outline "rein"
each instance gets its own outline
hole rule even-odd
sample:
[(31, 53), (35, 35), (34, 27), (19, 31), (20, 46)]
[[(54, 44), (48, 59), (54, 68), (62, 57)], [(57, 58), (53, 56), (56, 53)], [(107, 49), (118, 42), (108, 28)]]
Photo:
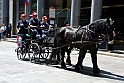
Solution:
[(63, 45), (59, 47), (53, 48), (51, 49), (53, 50), (60, 49), (69, 45), (70, 44), (65, 44), (67, 45)]
[[(103, 41), (107, 39), (108, 39), (108, 35), (105, 35), (101, 33), (101, 34), (95, 32), (91, 30), (88, 30), (88, 31), (93, 33), (97, 35), (99, 35), (97, 36), (102, 38), (99, 40), (99, 37), (98, 39), (94, 39), (91, 35), (90, 33), (89, 35), (92, 40), (93, 40)], [(101, 39), (102, 39), (103, 40), (101, 40)]]

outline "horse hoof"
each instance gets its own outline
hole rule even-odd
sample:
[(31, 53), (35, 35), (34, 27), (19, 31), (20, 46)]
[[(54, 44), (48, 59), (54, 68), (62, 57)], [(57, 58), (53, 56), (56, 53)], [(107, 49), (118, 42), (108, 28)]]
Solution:
[(100, 74), (100, 69), (99, 68), (97, 69)]
[(96, 73), (100, 73), (100, 69), (98, 67), (97, 69), (93, 69), (93, 72)]
[(71, 62), (66, 62), (66, 65), (72, 66)]
[(94, 73), (94, 76), (99, 77), (100, 77), (100, 73)]
[(66, 69), (66, 65), (65, 64), (61, 64), (61, 67), (64, 69)]
[(75, 69), (79, 71), (83, 69), (83, 66), (81, 65), (75, 65)]
[(84, 66), (80, 65), (80, 69), (83, 69), (83, 67)]
[(72, 66), (71, 61), (72, 60), (68, 59), (66, 61), (66, 65), (68, 65)]
[(66, 66), (62, 65), (60, 66), (64, 69), (66, 69)]
[(99, 77), (100, 75), (100, 69), (98, 67), (97, 70), (93, 70), (94, 76)]
[(78, 71), (80, 71), (81, 70), (79, 66), (77, 65), (75, 65), (75, 69)]

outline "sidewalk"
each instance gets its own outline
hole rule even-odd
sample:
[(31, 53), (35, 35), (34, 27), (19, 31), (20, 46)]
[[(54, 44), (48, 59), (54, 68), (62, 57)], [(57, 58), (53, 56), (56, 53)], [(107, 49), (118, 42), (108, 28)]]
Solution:
[(12, 42), (16, 43), (17, 42), (16, 38), (7, 38), (6, 42), (7, 41), (8, 42)]
[[(99, 49), (97, 53), (100, 54), (104, 55), (117, 57), (124, 58), (124, 50), (113, 50), (112, 54), (111, 52), (110, 54), (107, 50), (106, 52), (106, 49)], [(8, 42), (12, 42), (16, 43), (16, 38), (7, 38), (6, 42), (7, 41)]]
[(111, 53), (107, 51), (104, 49), (98, 49), (100, 50), (96, 53), (104, 55), (117, 57), (124, 58), (124, 50), (113, 50), (113, 52)]

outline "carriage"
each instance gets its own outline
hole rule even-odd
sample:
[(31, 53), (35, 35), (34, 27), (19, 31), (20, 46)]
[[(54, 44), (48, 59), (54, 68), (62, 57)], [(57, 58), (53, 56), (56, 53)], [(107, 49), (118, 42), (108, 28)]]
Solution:
[[(18, 46), (15, 50), (16, 53), (17, 51), (17, 56), (18, 60), (30, 60), (30, 62), (34, 62), (35, 63), (40, 62), (41, 59), (47, 59), (51, 53), (52, 51), (54, 40), (54, 32), (49, 33), (45, 34), (42, 35), (42, 37), (38, 34), (36, 39), (32, 39), (33, 33), (32, 35), (31, 31), (29, 27), (28, 30), (30, 33), (25, 35), (23, 34), (18, 34), (17, 39), (17, 44)], [(23, 42), (22, 40), (23, 37), (27, 37), (26, 38)]]
[(54, 38), (53, 35), (49, 34), (48, 34), (43, 38), (39, 39), (31, 40), (31, 44), (29, 45), (28, 54), (30, 57), (30, 62), (34, 62), (37, 63), (41, 62), (41, 59), (47, 59), (50, 55), (52, 53), (52, 49), (54, 45), (53, 42), (54, 42)]
[[(72, 49), (74, 48), (78, 48), (79, 50), (79, 55), (77, 63), (75, 66), (75, 69), (80, 71), (83, 67), (82, 62), (83, 64), (83, 60), (85, 57), (85, 55), (88, 49), (90, 51), (93, 65), (93, 72), (95, 76), (99, 76), (100, 72), (100, 69), (98, 68), (97, 61), (97, 50), (98, 52), (97, 42), (102, 41), (109, 41), (113, 39), (113, 21), (111, 19), (107, 18), (108, 19), (101, 19), (97, 20), (90, 24), (82, 27), (76, 28), (75, 28), (68, 26), (59, 28), (56, 32), (56, 33), (55, 37), (50, 37), (49, 35), (44, 37), (44, 38), (36, 40), (31, 40), (29, 45), (28, 50), (26, 53), (28, 52), (28, 55), (31, 62), (40, 62), (42, 58), (43, 59), (47, 59), (48, 55), (49, 57), (49, 59), (52, 60), (52, 58), (57, 57), (58, 61), (60, 61), (60, 56), (61, 58), (61, 67), (65, 69), (66, 67), (66, 65), (64, 61), (65, 53), (66, 51), (68, 56), (67, 60), (71, 65), (70, 54)], [(21, 56), (24, 54), (22, 51), (23, 51), (23, 47), (25, 47), (27, 47), (22, 45), (22, 47), (20, 47), (19, 46), (17, 52), (17, 57), (19, 54), (18, 52), (20, 52)], [(22, 50), (20, 51), (18, 51), (18, 50)], [(24, 57), (20, 57), (23, 58), (25, 58)], [(25, 52), (25, 49), (24, 51)]]

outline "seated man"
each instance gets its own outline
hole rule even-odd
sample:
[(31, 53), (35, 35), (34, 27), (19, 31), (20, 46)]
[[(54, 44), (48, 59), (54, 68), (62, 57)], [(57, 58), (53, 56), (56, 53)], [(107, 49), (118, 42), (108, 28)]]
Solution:
[(40, 25), (40, 21), (41, 20), (37, 19), (37, 13), (35, 11), (32, 15), (32, 18), (30, 20), (30, 27), (32, 31), (33, 35), (32, 34), (32, 39), (37, 39), (36, 35), (39, 33), (39, 29), (38, 28)]
[(42, 32), (40, 32), (42, 36), (43, 39), (45, 35), (48, 34), (49, 34), (49, 32), (53, 30), (49, 24), (47, 22), (47, 18), (48, 20), (47, 16), (42, 16), (42, 20), (40, 28), (41, 28)]

